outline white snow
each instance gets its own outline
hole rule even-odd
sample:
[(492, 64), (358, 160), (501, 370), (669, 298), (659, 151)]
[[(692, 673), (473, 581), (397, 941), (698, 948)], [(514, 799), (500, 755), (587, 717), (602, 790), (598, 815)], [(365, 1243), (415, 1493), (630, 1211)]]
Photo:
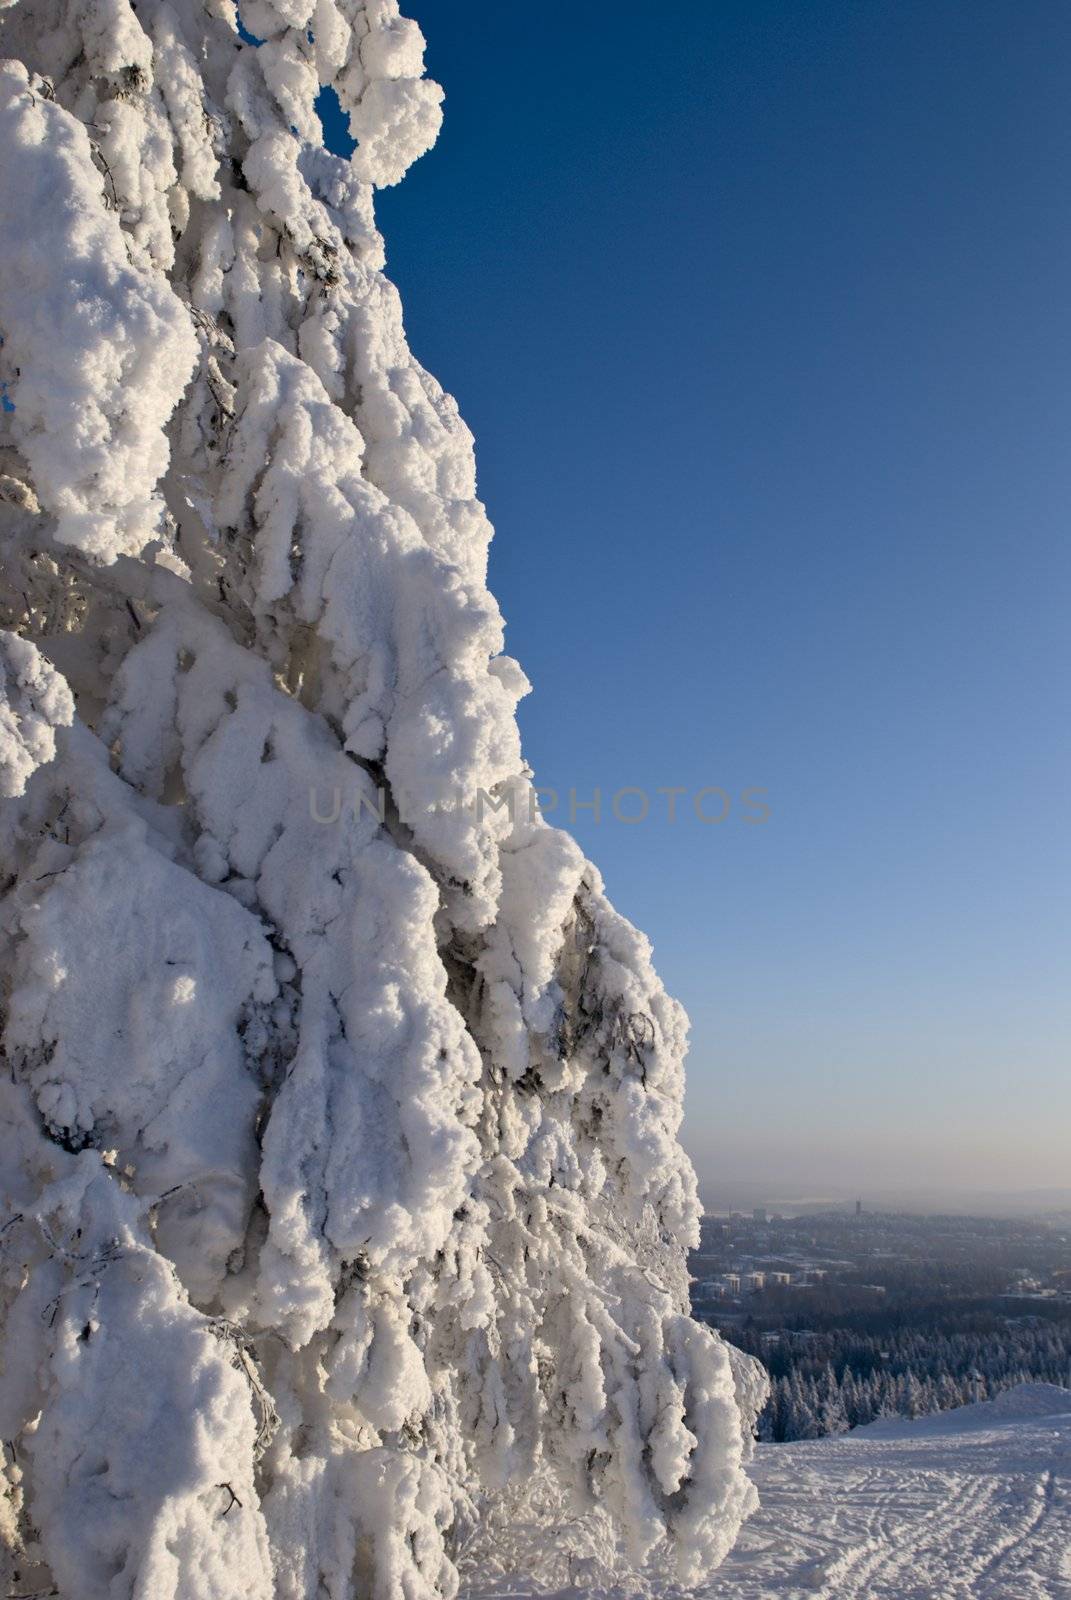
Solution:
[(9, 799), (22, 795), (33, 772), (55, 756), (55, 728), (71, 723), (73, 715), (73, 701), (64, 679), (30, 642), (0, 629), (0, 657), (4, 678), (0, 691), (0, 795)]
[(189, 319), (167, 282), (131, 267), (117, 215), (106, 207), (106, 182), (93, 160), (88, 132), (76, 118), (31, 89), (28, 72), (17, 62), (0, 65), (0, 216), (8, 219), (0, 232), (0, 370), (15, 408), (9, 425), (32, 473), (39, 503), (56, 514), (55, 539), (102, 560), (139, 552), (155, 533), (163, 507), (155, 487), (167, 464), (168, 448), (163, 430), (193, 368), (196, 346)]
[[(655, 975), (648, 942), (608, 904), (595, 868), (538, 815), (513, 713), (527, 686), (485, 582), (490, 525), (477, 495), (473, 442), (452, 401), (411, 355), (373, 214), (373, 187), (395, 182), (436, 137), (442, 92), (423, 78), (423, 38), (392, 0), (246, 0), (244, 43), (228, 0), (46, 0), (2, 8), (0, 84), (0, 379), (14, 409), (0, 411), (0, 652), (0, 790), (5, 1072), (0, 1078), (0, 1417), (3, 1421), (0, 1588), (108, 1600), (421, 1600), (454, 1594), (462, 1573), (514, 1564), (549, 1582), (572, 1563), (619, 1574), (656, 1565), (695, 1585), (726, 1555), (756, 1498), (745, 1468), (762, 1376), (689, 1316), (684, 1253), (698, 1235), (695, 1178), (679, 1143), (687, 1021)], [(333, 85), (358, 143), (349, 163), (323, 152), (313, 100)]]
[(1067, 1600), (1071, 1595), (1071, 1391), (1026, 1384), (991, 1401), (913, 1421), (882, 1421), (848, 1435), (799, 1444), (759, 1446), (753, 1468), (762, 1506), (706, 1594), (713, 1600), (803, 1600), (976, 1600)]
[[(722, 1567), (695, 1591), (706, 1600), (1068, 1600), (1071, 1595), (1071, 1390), (1027, 1383), (990, 1401), (912, 1421), (896, 1420), (805, 1443), (759, 1445), (751, 1469), (762, 1503)], [(465, 1600), (630, 1600), (637, 1595), (671, 1597), (679, 1592), (665, 1573), (651, 1572), (625, 1589), (588, 1580), (583, 1561), (574, 1556), (568, 1586), (534, 1589), (518, 1574), (479, 1575), (462, 1591)]]

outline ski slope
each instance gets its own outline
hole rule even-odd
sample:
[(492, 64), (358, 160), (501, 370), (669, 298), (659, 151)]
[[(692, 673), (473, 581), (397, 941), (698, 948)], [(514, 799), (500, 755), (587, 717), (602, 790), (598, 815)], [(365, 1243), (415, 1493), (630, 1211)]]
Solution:
[[(877, 1423), (847, 1435), (801, 1443), (760, 1445), (750, 1469), (761, 1495), (761, 1507), (746, 1525), (732, 1554), (701, 1591), (701, 1600), (1071, 1600), (1071, 1390), (1029, 1383), (987, 1402), (909, 1422), (899, 1419)], [(572, 1587), (550, 1596), (499, 1577), (465, 1589), (466, 1600), (612, 1600), (637, 1600), (636, 1590)], [(681, 1591), (656, 1580), (648, 1592), (655, 1600), (670, 1600)]]
[(744, 1528), (737, 1546), (705, 1592), (706, 1600), (784, 1600), (795, 1596), (837, 1600), (1071, 1600), (1071, 1391), (1044, 1385), (1022, 1385), (995, 1400), (912, 1421), (885, 1421), (837, 1438), (759, 1447), (752, 1471), (761, 1495), (761, 1509)]

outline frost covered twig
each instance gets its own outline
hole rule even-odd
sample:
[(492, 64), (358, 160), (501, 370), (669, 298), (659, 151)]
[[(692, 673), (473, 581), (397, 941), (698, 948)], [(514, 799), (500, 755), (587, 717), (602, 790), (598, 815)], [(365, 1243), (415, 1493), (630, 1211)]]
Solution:
[(217, 1319), (209, 1324), (208, 1329), (215, 1337), (229, 1344), (231, 1351), (230, 1360), (235, 1369), (241, 1372), (249, 1386), (257, 1417), (257, 1426), (254, 1444), (254, 1457), (259, 1460), (270, 1444), (279, 1426), (279, 1418), (273, 1400), (261, 1381), (251, 1342), (237, 1325), (225, 1319)]

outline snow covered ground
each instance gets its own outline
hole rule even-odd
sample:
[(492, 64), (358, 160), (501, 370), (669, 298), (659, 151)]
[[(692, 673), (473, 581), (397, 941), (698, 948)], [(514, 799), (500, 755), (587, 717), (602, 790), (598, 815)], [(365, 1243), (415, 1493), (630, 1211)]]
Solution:
[[(761, 1510), (746, 1524), (737, 1546), (704, 1592), (704, 1600), (949, 1600), (1071, 1600), (1071, 1391), (1046, 1385), (1023, 1385), (994, 1400), (910, 1422), (883, 1421), (849, 1435), (810, 1442), (759, 1446), (751, 1471), (761, 1494)], [(473, 1592), (489, 1600), (491, 1593), (520, 1600), (526, 1591), (503, 1585)]]
[(988, 1402), (912, 1421), (880, 1422), (847, 1436), (802, 1443), (759, 1447), (753, 1469), (763, 1504), (706, 1594), (713, 1600), (763, 1600), (767, 1597), (820, 1596), (831, 1600), (1039, 1600), (1071, 1600), (1071, 1392), (1046, 1385), (1024, 1385)]

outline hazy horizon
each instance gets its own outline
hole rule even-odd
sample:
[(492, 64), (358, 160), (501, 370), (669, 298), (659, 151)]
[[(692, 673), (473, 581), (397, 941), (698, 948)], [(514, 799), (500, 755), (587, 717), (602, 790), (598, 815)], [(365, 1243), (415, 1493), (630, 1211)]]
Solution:
[(937, 1191), (1019, 1195), (1037, 1192), (1059, 1192), (1071, 1197), (1071, 1183), (1063, 1122), (1048, 1123), (1039, 1109), (1034, 1152), (1025, 1157), (1016, 1143), (1002, 1147), (998, 1136), (983, 1134), (984, 1123), (965, 1116), (957, 1129), (952, 1111), (942, 1112), (928, 1129), (906, 1130), (892, 1123), (884, 1130), (849, 1125), (837, 1136), (820, 1126), (828, 1103), (820, 1098), (811, 1106), (797, 1104), (797, 1127), (787, 1135), (772, 1117), (766, 1127), (745, 1100), (747, 1091), (736, 1085), (724, 1086), (728, 1102), (713, 1130), (705, 1109), (710, 1097), (705, 1074), (692, 1070), (692, 1111), (686, 1113), (682, 1136), (701, 1183), (725, 1189), (749, 1185), (798, 1192), (841, 1193)]
[(1071, 1185), (1017, 1187), (959, 1182), (922, 1181), (911, 1184), (886, 1183), (872, 1177), (854, 1183), (833, 1181), (817, 1172), (794, 1181), (777, 1172), (761, 1169), (733, 1180), (696, 1168), (701, 1202), (708, 1213), (737, 1211), (748, 1214), (761, 1205), (772, 1212), (811, 1209), (853, 1209), (858, 1200), (866, 1211), (894, 1211), (933, 1214), (949, 1213), (999, 1217), (1071, 1213)]

